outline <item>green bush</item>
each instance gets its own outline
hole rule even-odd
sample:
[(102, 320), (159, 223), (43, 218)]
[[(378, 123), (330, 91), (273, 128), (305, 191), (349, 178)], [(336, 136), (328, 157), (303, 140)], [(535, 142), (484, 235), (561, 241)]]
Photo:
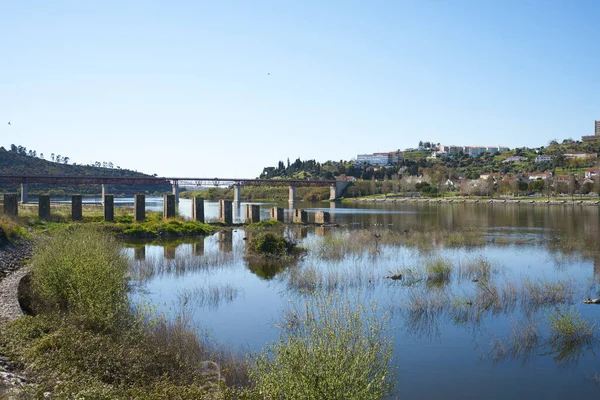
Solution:
[(263, 398), (292, 400), (299, 399), (358, 400), (381, 399), (390, 394), (393, 388), (393, 369), (391, 368), (392, 344), (385, 334), (386, 328), (375, 306), (368, 309), (361, 305), (354, 305), (347, 301), (327, 297), (310, 300), (304, 312), (293, 314), (283, 329), (279, 342), (270, 345), (260, 354), (256, 354), (250, 366), (250, 376), (256, 384), (256, 389)]
[(249, 242), (249, 248), (253, 251), (260, 254), (278, 256), (292, 255), (301, 251), (302, 249), (298, 247), (296, 243), (293, 241), (280, 234), (272, 232), (266, 232), (252, 237)]
[(112, 236), (98, 229), (82, 225), (75, 225), (58, 231), (51, 237), (39, 242), (32, 260), (32, 283), (34, 292), (44, 300), (45, 306), (52, 310), (79, 314), (98, 328), (107, 328), (119, 317), (126, 313), (128, 305), (126, 300), (127, 290), (126, 276), (128, 265), (127, 260), (121, 252), (118, 244)]

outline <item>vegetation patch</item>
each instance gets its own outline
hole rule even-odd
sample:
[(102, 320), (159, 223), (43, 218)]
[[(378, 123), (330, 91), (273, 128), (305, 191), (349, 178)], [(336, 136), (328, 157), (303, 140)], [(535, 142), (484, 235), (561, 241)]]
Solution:
[(353, 399), (360, 400), (381, 399), (390, 394), (393, 388), (394, 375), (391, 366), (392, 344), (386, 333), (385, 319), (378, 315), (376, 306), (368, 308), (328, 296), (324, 298), (317, 297), (309, 301), (304, 310), (290, 314), (282, 330), (280, 340), (270, 345), (261, 353), (255, 355), (249, 371), (258, 391), (263, 398), (296, 400), (305, 399)]
[(17, 240), (21, 238), (30, 238), (30, 236), (26, 229), (15, 219), (4, 216), (0, 216), (0, 245), (4, 242)]
[(101, 399), (124, 398), (179, 399), (225, 398), (224, 385), (233, 386), (247, 384), (244, 363), (236, 361), (230, 353), (208, 345), (206, 341), (198, 339), (197, 333), (188, 326), (184, 317), (172, 322), (152, 317), (153, 313), (131, 304), (127, 296), (127, 262), (115, 240), (98, 229), (85, 225), (66, 227), (38, 243), (32, 266), (32, 283), (34, 292), (42, 299), (34, 308), (38, 315), (24, 317), (0, 327), (0, 351), (34, 374), (36, 384), (29, 389), (31, 397), (41, 398), (45, 392), (51, 392), (54, 398), (94, 398)]
[(248, 249), (252, 252), (263, 255), (274, 256), (290, 256), (297, 255), (303, 252), (303, 248), (299, 247), (295, 241), (281, 234), (273, 232), (265, 232), (251, 237), (248, 244)]

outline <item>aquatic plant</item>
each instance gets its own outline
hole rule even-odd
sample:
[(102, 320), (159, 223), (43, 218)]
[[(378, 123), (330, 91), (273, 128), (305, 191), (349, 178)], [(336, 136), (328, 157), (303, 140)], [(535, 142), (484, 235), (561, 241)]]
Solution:
[(368, 308), (360, 304), (353, 304), (349, 301), (328, 296), (311, 298), (303, 310), (291, 313), (282, 327), (282, 333), (279, 341), (270, 345), (261, 354), (255, 354), (250, 365), (250, 376), (254, 382), (257, 390), (263, 398), (308, 399), (354, 399), (359, 400), (382, 399), (392, 391), (393, 371), (391, 367), (392, 343), (386, 334), (387, 328), (375, 304)]
[(450, 274), (452, 270), (452, 264), (447, 260), (441, 258), (437, 258), (427, 262), (425, 267), (426, 271), (428, 284), (437, 285), (448, 283), (450, 279)]

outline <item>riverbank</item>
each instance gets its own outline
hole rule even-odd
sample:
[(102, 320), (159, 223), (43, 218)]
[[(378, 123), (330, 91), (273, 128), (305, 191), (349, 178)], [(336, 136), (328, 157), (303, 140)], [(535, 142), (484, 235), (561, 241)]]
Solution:
[(388, 197), (364, 197), (360, 198), (353, 198), (345, 199), (341, 202), (348, 204), (349, 203), (438, 203), (451, 204), (455, 203), (462, 204), (486, 204), (491, 205), (498, 204), (537, 205), (541, 206), (546, 205), (569, 205), (592, 206), (596, 206), (600, 205), (600, 200), (590, 199), (583, 200), (563, 199), (551, 198), (553, 199), (529, 198), (525, 197), (521, 198), (433, 198), (410, 198)]
[[(30, 259), (32, 252), (32, 243), (28, 240), (21, 239), (16, 242), (7, 242), (0, 245), (0, 325), (6, 322), (12, 321), (22, 315), (18, 300), (18, 286), (21, 279), (26, 273), (25, 263)], [(11, 390), (22, 387), (28, 382), (25, 378), (15, 373), (15, 366), (13, 362), (0, 353), (0, 398), (8, 394)]]

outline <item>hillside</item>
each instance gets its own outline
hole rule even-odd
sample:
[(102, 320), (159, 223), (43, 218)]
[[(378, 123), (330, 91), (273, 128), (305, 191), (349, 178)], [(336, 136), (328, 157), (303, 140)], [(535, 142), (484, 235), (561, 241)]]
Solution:
[[(4, 147), (0, 147), (0, 174), (15, 175), (19, 174), (36, 175), (66, 175), (89, 176), (147, 177), (148, 175), (125, 169), (115, 168), (108, 168), (80, 165), (72, 165), (48, 161), (37, 157), (13, 151), (7, 151)], [(40, 192), (58, 195), (73, 193), (92, 194), (100, 193), (99, 185), (67, 185), (63, 186), (34, 184), (30, 186), (29, 194), (36, 194)], [(165, 192), (170, 190), (169, 186), (149, 186), (108, 185), (109, 192), (119, 195), (123, 194)], [(0, 185), (0, 192), (15, 192), (19, 190), (16, 185)]]
[[(286, 165), (280, 161), (277, 167), (265, 167), (259, 178), (263, 179), (284, 178), (309, 179), (331, 179), (335, 176), (342, 175), (352, 176), (358, 179), (370, 180), (373, 176), (377, 179), (391, 178), (395, 174), (412, 176), (427, 174), (433, 171), (441, 171), (445, 175), (453, 179), (461, 177), (469, 179), (477, 179), (481, 174), (496, 173), (511, 174), (550, 171), (556, 174), (569, 173), (580, 175), (588, 168), (598, 166), (598, 159), (593, 157), (572, 159), (567, 158), (563, 154), (576, 153), (596, 154), (600, 153), (600, 141), (588, 142), (583, 142), (567, 139), (560, 143), (553, 141), (546, 147), (542, 146), (538, 148), (519, 148), (506, 152), (493, 154), (485, 153), (474, 157), (464, 154), (452, 157), (431, 158), (432, 152), (416, 151), (404, 151), (404, 161), (395, 166), (383, 168), (357, 164), (351, 161), (328, 161), (322, 164), (312, 160), (303, 161), (299, 159)], [(535, 158), (541, 155), (547, 155), (552, 157), (551, 161), (540, 162)], [(506, 159), (512, 156), (519, 156), (524, 158), (514, 162), (510, 162)]]

